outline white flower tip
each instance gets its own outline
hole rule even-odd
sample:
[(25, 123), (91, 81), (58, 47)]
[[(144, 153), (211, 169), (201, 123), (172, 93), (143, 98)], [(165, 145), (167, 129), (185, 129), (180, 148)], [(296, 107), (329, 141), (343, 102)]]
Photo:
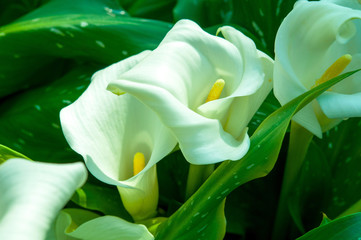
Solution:
[(107, 90), (115, 94), (116, 95), (120, 96), (121, 95), (125, 94), (127, 92), (125, 92), (120, 89), (115, 85), (111, 84), (110, 83), (107, 87)]

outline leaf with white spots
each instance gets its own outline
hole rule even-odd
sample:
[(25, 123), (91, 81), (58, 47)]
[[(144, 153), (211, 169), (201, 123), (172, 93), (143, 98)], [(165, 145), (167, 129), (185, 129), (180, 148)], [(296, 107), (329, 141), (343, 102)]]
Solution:
[(361, 200), (361, 193), (359, 190), (361, 187), (361, 151), (360, 147), (361, 143), (360, 137), (361, 133), (361, 123), (360, 118), (353, 118), (343, 122), (336, 127), (326, 133), (323, 139), (315, 138), (310, 146), (303, 165), (299, 174), (297, 182), (293, 185), (289, 205), (293, 218), (300, 230), (308, 230), (317, 226), (322, 218), (321, 212), (325, 213), (332, 219), (337, 218), (341, 213), (344, 217), (344, 212), (350, 214), (361, 210), (361, 203), (355, 204)]
[(327, 160), (323, 150), (313, 142), (312, 142), (309, 147), (304, 163), (289, 194), (288, 207), (292, 217), (300, 232), (302, 233), (315, 227), (318, 226), (322, 219), (321, 212), (325, 212), (325, 207), (329, 204), (331, 188), (330, 182), (332, 181), (332, 172), (331, 167)]
[(332, 189), (327, 207), (323, 211), (332, 219), (336, 217), (356, 202), (361, 199), (361, 193), (359, 190), (361, 187), (361, 141), (360, 137), (361, 133), (361, 118), (352, 118), (343, 122), (335, 128), (327, 133), (323, 140), (315, 139), (316, 143), (323, 149), (326, 158), (327, 158), (332, 170), (332, 178), (329, 184)]
[(107, 65), (118, 61), (147, 49), (154, 49), (171, 27), (171, 24), (157, 21), (129, 17), (116, 1), (106, 0), (89, 1), (85, 0), (53, 0), (10, 24), (0, 27), (0, 61), (7, 64), (0, 64), (0, 97), (4, 96), (40, 83), (49, 81), (48, 76), (53, 74), (52, 68), (60, 64), (58, 58), (74, 59)]
[(0, 127), (1, 131), (0, 138), (0, 142), (16, 151), (24, 153), (32, 159), (36, 159), (39, 161), (64, 162), (80, 160), (82, 159), (70, 149), (64, 137), (60, 126), (59, 113), (61, 109), (71, 103), (79, 97), (87, 87), (90, 82), (90, 77), (99, 67), (80, 67), (73, 70), (61, 78), (45, 86), (40, 86), (13, 96), (2, 101), (0, 105)]

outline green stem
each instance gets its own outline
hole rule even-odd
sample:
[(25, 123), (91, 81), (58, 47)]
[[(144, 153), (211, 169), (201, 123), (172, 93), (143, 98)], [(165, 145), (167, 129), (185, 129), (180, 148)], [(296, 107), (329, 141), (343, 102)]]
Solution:
[(186, 199), (187, 199), (194, 193), (198, 190), (198, 189), (212, 173), (214, 170), (214, 164), (206, 165), (196, 165), (190, 164), (188, 175), (186, 190)]
[(313, 134), (292, 120), (291, 122), (290, 139), (288, 148), (288, 152), (286, 162), (280, 197), (276, 214), (276, 218), (272, 238), (274, 240), (279, 240), (284, 239), (287, 233), (287, 227), (291, 219), (291, 216), (288, 209), (288, 199), (291, 187), (295, 184), (296, 177), (297, 177), (304, 161), (307, 151), (312, 139)]

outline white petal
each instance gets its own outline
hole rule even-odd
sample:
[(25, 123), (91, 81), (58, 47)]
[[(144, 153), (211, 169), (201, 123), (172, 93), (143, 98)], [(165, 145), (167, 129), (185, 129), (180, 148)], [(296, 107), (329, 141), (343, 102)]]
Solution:
[(273, 85), (272, 76), (273, 78), (273, 60), (265, 54), (260, 51), (257, 55), (259, 54), (262, 61), (262, 73), (264, 71), (263, 82), (260, 88), (253, 94), (249, 96), (239, 97), (234, 100), (228, 114), (228, 118), (224, 124), (224, 129), (228, 132), (232, 133), (235, 138), (238, 138), (246, 127), (251, 119), (272, 89)]
[(87, 210), (67, 208), (68, 209), (65, 209), (61, 210), (56, 220), (53, 225), (55, 226), (53, 227), (54, 237), (51, 239), (62, 240), (76, 240), (76, 238), (73, 238), (67, 234), (73, 231), (77, 228), (77, 227), (86, 222), (94, 219), (101, 216), (99, 216), (99, 215)]
[(236, 92), (231, 95), (238, 96), (246, 96), (255, 93), (263, 83), (265, 73), (261, 62), (259, 53), (265, 56), (265, 54), (258, 51), (253, 41), (249, 38), (239, 31), (229, 26), (225, 26), (220, 28), (219, 30), (227, 40), (236, 46), (243, 60), (243, 65), (242, 67), (243, 71), (243, 75), (234, 91)]
[(355, 9), (361, 10), (361, 1), (359, 0), (320, 0), (323, 2), (333, 3), (338, 5), (347, 7)]
[(350, 95), (342, 94), (331, 92), (327, 92), (319, 97), (318, 100), (323, 111), (327, 117), (332, 118), (339, 118), (360, 117), (361, 115), (361, 92), (354, 94)]
[[(324, 1), (318, 2), (299, 1), (291, 12), (285, 19), (280, 27), (276, 37), (275, 50), (276, 56), (274, 74), (274, 91), (277, 98), (283, 105), (299, 95), (311, 89), (317, 79), (321, 77), (325, 70), (342, 55), (349, 54), (355, 56), (361, 52), (361, 47), (359, 43), (361, 38), (360, 27), (361, 12)], [(320, 135), (317, 129), (325, 129), (317, 120), (316, 113), (306, 109), (302, 109), (295, 117), (298, 123), (305, 127), (317, 135)], [(351, 88), (346, 86), (347, 81), (341, 83), (334, 89), (343, 89), (346, 90)], [(361, 89), (361, 83), (358, 81), (357, 88)], [(354, 70), (349, 67), (344, 71)]]
[[(156, 111), (167, 126), (171, 128), (179, 142), (179, 146), (187, 160), (193, 164), (207, 164), (214, 163), (228, 159), (237, 160), (243, 156), (247, 150), (244, 145), (236, 140), (228, 133), (224, 131), (222, 126), (218, 120), (210, 119), (204, 117), (191, 110), (177, 100), (168, 92), (161, 88), (149, 85), (139, 90), (139, 92), (130, 92), (138, 97), (138, 93), (144, 102)], [(122, 82), (122, 88), (126, 85), (127, 89), (135, 89), (142, 86), (130, 81)]]
[[(242, 79), (245, 69), (253, 69), (246, 66), (248, 59), (243, 59), (240, 53), (242, 49), (238, 50), (236, 46), (224, 39), (207, 34), (201, 28), (191, 21), (184, 20), (178, 22), (165, 38), (159, 46), (140, 63), (114, 81), (109, 84), (108, 89), (114, 92), (121, 90), (133, 95), (154, 110), (162, 120), (172, 131), (177, 138), (180, 148), (188, 161), (194, 164), (207, 164), (214, 163), (228, 159), (239, 160), (248, 150), (246, 142), (238, 141), (230, 134), (224, 131), (220, 121), (225, 116), (234, 97), (248, 95), (254, 92), (262, 83), (263, 79), (257, 79), (256, 83), (247, 85), (247, 81)], [(212, 86), (218, 78), (224, 79), (226, 84), (220, 99), (204, 103)], [(232, 41), (239, 43), (243, 41), (248, 42), (243, 35), (235, 36), (231, 29), (225, 28)], [(238, 88), (244, 81), (245, 85), (239, 89)]]
[(109, 81), (115, 78), (136, 64), (145, 57), (148, 53), (142, 53), (113, 65), (96, 73), (93, 77), (92, 83), (80, 98), (72, 104), (62, 110), (60, 115), (63, 131), (68, 142), (73, 149), (82, 155), (91, 168), (97, 168), (109, 178), (107, 179), (103, 176), (97, 176), (101, 180), (110, 184), (120, 181), (124, 181), (132, 177), (133, 161), (133, 157), (136, 152), (142, 152), (148, 161), (145, 171), (150, 168), (173, 149), (176, 143), (173, 137), (161, 123), (156, 115), (149, 109), (133, 97), (127, 94), (118, 97), (111, 93), (105, 89)]
[[(332, 87), (332, 91), (328, 91), (319, 97), (317, 99), (324, 114), (329, 118), (342, 118), (357, 117), (361, 117), (361, 103), (360, 99), (361, 95), (361, 72), (359, 72), (345, 79), (340, 83)], [(345, 71), (349, 71), (357, 68), (361, 68), (361, 54), (354, 54), (351, 62)]]
[[(226, 26), (219, 28), (218, 31), (222, 33), (226, 40), (230, 42), (236, 46), (242, 59), (242, 70), (243, 68), (242, 78), (236, 79), (240, 82), (237, 82), (231, 94), (220, 99), (205, 103), (197, 108), (197, 112), (205, 117), (222, 120), (227, 115), (233, 115), (226, 111), (228, 111), (231, 104), (235, 97), (247, 96), (253, 94), (257, 91), (256, 98), (264, 99), (272, 88), (272, 84), (266, 84), (268, 92), (266, 91), (258, 91), (264, 81), (264, 79), (270, 80), (272, 78), (273, 66), (273, 60), (263, 53), (257, 50), (254, 42), (239, 31), (232, 27)], [(237, 116), (238, 119), (246, 123), (251, 119), (254, 113), (249, 113), (240, 108), (236, 111), (242, 111), (242, 114)], [(265, 70), (261, 60), (266, 58), (270, 65), (269, 69)], [(239, 136), (239, 132), (243, 130), (245, 126), (242, 128), (238, 127), (236, 132), (227, 130), (230, 133), (234, 136)], [(243, 107), (247, 108), (251, 108), (255, 111), (258, 109), (259, 105), (255, 104), (251, 104), (250, 106), (246, 105)], [(269, 71), (266, 74), (265, 71)], [(262, 99), (260, 103), (262, 103)]]
[(15, 239), (40, 240), (45, 238), (47, 232), (58, 213), (70, 198), (76, 189), (80, 187), (86, 181), (87, 173), (83, 163), (57, 164), (34, 162), (22, 159), (11, 159), (0, 165), (0, 239)]
[[(73, 149), (83, 156), (90, 172), (101, 181), (124, 188), (136, 188), (140, 192), (137, 196), (153, 196), (156, 189), (147, 189), (141, 181), (142, 175), (170, 152), (176, 144), (176, 140), (170, 132), (160, 121), (156, 114), (132, 96), (128, 95), (117, 96), (106, 90), (108, 82), (115, 79), (125, 71), (137, 64), (149, 54), (145, 52), (113, 65), (96, 73), (89, 87), (79, 99), (72, 104), (62, 110), (60, 114), (63, 131), (68, 142)], [(144, 153), (147, 162), (146, 167), (137, 175), (133, 177), (133, 157), (136, 152)], [(144, 210), (152, 208), (151, 213), (155, 211), (158, 198), (147, 199), (143, 205)], [(135, 201), (131, 190), (127, 191), (122, 195), (123, 203)], [(152, 182), (156, 182), (156, 174), (152, 169), (152, 178)], [(129, 212), (135, 217), (133, 212)]]
[(312, 102), (307, 105), (300, 111), (294, 115), (293, 120), (315, 135), (316, 136), (320, 138), (322, 138), (322, 129), (318, 121), (313, 104), (317, 104), (316, 102)]
[[(119, 81), (129, 81), (138, 83), (144, 87), (149, 84), (159, 87), (172, 94), (180, 103), (185, 105), (194, 110), (204, 103), (211, 88), (216, 80), (222, 77), (226, 82), (224, 93), (227, 96), (233, 93), (236, 86), (238, 86), (243, 74), (243, 60), (234, 45), (221, 38), (210, 35), (193, 22), (187, 20), (183, 20), (178, 22), (166, 36), (157, 49), (156, 49), (143, 61), (134, 68), (119, 77)], [(126, 89), (121, 89), (127, 92), (130, 92)]]
[(158, 204), (158, 182), (157, 177), (156, 166), (154, 165), (153, 167), (139, 174), (135, 177), (127, 181), (128, 184), (134, 188), (130, 188), (118, 187), (119, 192), (121, 196), (124, 206), (136, 221), (141, 220), (147, 219), (155, 216), (157, 212), (156, 211)]

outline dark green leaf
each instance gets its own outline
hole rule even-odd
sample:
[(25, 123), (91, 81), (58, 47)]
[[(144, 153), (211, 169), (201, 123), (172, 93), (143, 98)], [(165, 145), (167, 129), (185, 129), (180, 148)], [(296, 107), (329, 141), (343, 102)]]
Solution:
[(323, 140), (316, 139), (317, 143), (324, 151), (325, 156), (328, 160), (332, 170), (332, 178), (329, 184), (332, 189), (328, 205), (323, 211), (332, 218), (336, 218), (340, 214), (361, 198), (361, 193), (359, 189), (361, 188), (361, 141), (360, 137), (361, 131), (361, 122), (360, 118), (355, 118), (345, 121), (327, 133)]
[(127, 10), (131, 16), (136, 17), (155, 19), (169, 22), (173, 22), (173, 9), (177, 1), (175, 0), (136, 0)]
[(291, 11), (294, 4), (297, 0), (290, 0), (268, 1), (261, 0), (245, 1), (232, 0), (234, 12), (233, 11), (231, 22), (237, 24), (246, 29), (262, 41), (264, 47), (268, 50), (267, 52), (273, 55), (274, 44), (274, 40), (279, 27), (282, 21), (287, 14)]
[(3, 25), (7, 24), (28, 13), (34, 10), (43, 4), (49, 1), (50, 0), (1, 0), (0, 15), (0, 26)]
[[(322, 139), (315, 138), (311, 144), (307, 155), (299, 176), (297, 177), (298, 181), (294, 184), (289, 205), (293, 218), (299, 227), (308, 230), (317, 226), (321, 219), (321, 212), (324, 212), (333, 219), (337, 217), (361, 199), (361, 193), (359, 190), (361, 186), (361, 160), (361, 152), (360, 147), (361, 141), (359, 137), (361, 133), (361, 123), (360, 118), (353, 118), (343, 122), (331, 130), (325, 133)], [(359, 208), (357, 207), (348, 214), (355, 213)]]
[(161, 212), (166, 211), (163, 215), (170, 216), (175, 210), (179, 208), (184, 201), (185, 197), (185, 192), (187, 176), (189, 165), (180, 151), (176, 151), (166, 157), (161, 161), (157, 164), (157, 171), (159, 186), (159, 190), (160, 194), (159, 198), (159, 207), (161, 208)]
[(208, 27), (212, 25), (227, 23), (229, 22), (232, 16), (233, 12), (233, 6), (232, 1), (216, 0), (179, 0), (174, 10), (174, 16), (176, 21), (183, 19), (190, 19), (196, 22), (203, 27)]
[(280, 181), (279, 175), (277, 171), (273, 171), (264, 178), (256, 179), (237, 188), (228, 195), (226, 201), (226, 207), (225, 211), (227, 222), (227, 233), (233, 233), (244, 237), (238, 239), (246, 239), (269, 240), (269, 237), (272, 231), (273, 225), (269, 223), (274, 221), (274, 216), (278, 198), (277, 194)]
[(331, 186), (330, 188), (331, 174), (331, 169), (327, 160), (324, 155), (322, 150), (313, 142), (310, 145), (302, 167), (297, 177), (294, 186), (290, 191), (288, 206), (292, 217), (301, 233), (305, 233), (305, 231), (313, 228), (318, 225), (322, 217), (321, 212), (327, 203), (330, 196)]

